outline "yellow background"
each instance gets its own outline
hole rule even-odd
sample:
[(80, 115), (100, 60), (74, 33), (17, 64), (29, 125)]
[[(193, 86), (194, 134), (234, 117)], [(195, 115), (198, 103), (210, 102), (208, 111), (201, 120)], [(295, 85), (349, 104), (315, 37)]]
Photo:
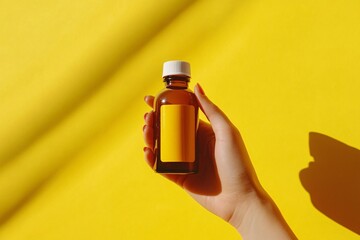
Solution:
[(163, 61), (183, 58), (191, 63), (193, 75), (191, 87), (197, 82), (201, 83), (207, 95), (225, 111), (241, 132), (261, 182), (278, 205), (289, 224), (300, 239), (359, 239), (359, 234), (347, 229), (326, 216), (314, 207), (299, 178), (299, 172), (307, 167), (312, 158), (309, 149), (309, 132), (321, 133), (360, 149), (360, 93), (360, 2), (356, 0), (332, 1), (269, 1), (207, 0), (200, 1), (168, 0), (149, 1), (143, 0), (125, 1), (64, 0), (60, 1), (36, 0), (0, 1), (0, 240), (100, 239), (241, 239), (234, 229), (198, 205), (178, 187), (153, 172), (143, 161), (142, 125), (144, 112), (149, 110), (142, 101), (145, 94), (155, 94), (162, 89), (161, 69)]

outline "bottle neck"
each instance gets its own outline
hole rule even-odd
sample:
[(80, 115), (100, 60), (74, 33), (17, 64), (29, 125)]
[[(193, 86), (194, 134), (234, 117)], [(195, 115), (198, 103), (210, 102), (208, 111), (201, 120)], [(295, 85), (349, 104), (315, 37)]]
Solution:
[(171, 76), (166, 76), (164, 77), (165, 87), (171, 89), (187, 89), (188, 87), (188, 82), (190, 81), (190, 77), (183, 75), (169, 75)]

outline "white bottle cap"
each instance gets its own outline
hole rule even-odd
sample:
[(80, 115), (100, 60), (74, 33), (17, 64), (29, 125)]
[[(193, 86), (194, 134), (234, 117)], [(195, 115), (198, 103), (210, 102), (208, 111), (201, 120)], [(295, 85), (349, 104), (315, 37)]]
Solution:
[(163, 68), (163, 77), (171, 75), (184, 75), (189, 77), (191, 76), (190, 71), (190, 65), (188, 62), (177, 60), (173, 60), (175, 61), (168, 61), (164, 63)]

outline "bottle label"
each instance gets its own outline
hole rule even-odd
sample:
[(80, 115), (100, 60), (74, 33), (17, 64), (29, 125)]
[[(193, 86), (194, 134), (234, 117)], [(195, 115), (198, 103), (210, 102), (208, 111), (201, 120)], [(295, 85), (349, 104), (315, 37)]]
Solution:
[(160, 158), (162, 162), (195, 162), (195, 141), (196, 127), (195, 110), (194, 106), (190, 105), (182, 105), (174, 104), (172, 105), (162, 105), (160, 108)]

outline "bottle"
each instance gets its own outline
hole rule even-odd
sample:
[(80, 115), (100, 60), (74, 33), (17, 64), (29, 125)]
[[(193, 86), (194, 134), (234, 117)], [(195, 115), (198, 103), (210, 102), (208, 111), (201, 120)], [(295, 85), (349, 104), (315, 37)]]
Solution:
[(165, 89), (158, 94), (154, 102), (155, 120), (154, 130), (155, 149), (154, 147), (155, 159), (154, 170), (159, 173), (173, 173), (180, 174), (197, 173), (198, 169), (198, 160), (196, 157), (196, 134), (198, 126), (198, 102), (194, 93), (188, 89), (188, 84), (190, 80), (190, 63), (183, 61), (169, 61), (164, 63), (163, 68), (163, 80), (165, 83)]

